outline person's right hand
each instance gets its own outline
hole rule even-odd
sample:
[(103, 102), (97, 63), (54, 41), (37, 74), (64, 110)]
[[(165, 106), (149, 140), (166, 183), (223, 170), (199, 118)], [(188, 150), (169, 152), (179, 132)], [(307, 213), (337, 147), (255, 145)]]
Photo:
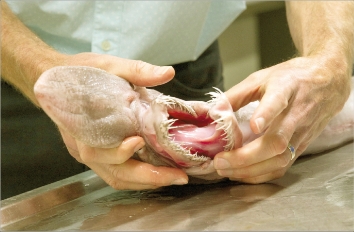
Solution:
[[(157, 167), (150, 164), (138, 161), (131, 158), (134, 153), (145, 145), (143, 138), (137, 136), (126, 138), (121, 145), (115, 148), (107, 149), (90, 147), (77, 140), (63, 129), (59, 128), (61, 134), (69, 152), (77, 161), (88, 166), (108, 184), (115, 189), (128, 189), (132, 190), (149, 189), (175, 184), (179, 185), (188, 183), (188, 176), (181, 170), (176, 168), (166, 167)], [(74, 66), (89, 66), (102, 69), (125, 79), (135, 85), (148, 87), (162, 84), (167, 82), (173, 78), (175, 72), (171, 66), (156, 66), (140, 61), (130, 60), (108, 55), (104, 55), (92, 53), (82, 53), (70, 56), (65, 56), (61, 65)]]

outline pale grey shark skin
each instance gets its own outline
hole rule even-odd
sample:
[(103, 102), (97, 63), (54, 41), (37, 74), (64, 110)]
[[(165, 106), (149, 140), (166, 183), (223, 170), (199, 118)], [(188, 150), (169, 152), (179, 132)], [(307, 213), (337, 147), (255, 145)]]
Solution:
[[(92, 147), (110, 148), (119, 146), (126, 137), (137, 135), (142, 136), (146, 143), (145, 148), (136, 153), (135, 158), (154, 165), (172, 166), (183, 169), (188, 175), (207, 180), (216, 180), (224, 178), (218, 176), (213, 166), (213, 158), (219, 151), (228, 151), (240, 147), (245, 144), (260, 136), (253, 133), (249, 126), (249, 121), (254, 110), (257, 106), (258, 102), (251, 103), (234, 113), (225, 95), (220, 90), (210, 93), (212, 99), (208, 102), (196, 101), (187, 101), (164, 95), (154, 90), (132, 85), (124, 79), (96, 68), (80, 66), (58, 66), (44, 72), (37, 81), (34, 88), (36, 97), (42, 108), (57, 125), (69, 133), (76, 139)], [(323, 132), (309, 147), (304, 153), (315, 153), (338, 146), (353, 139), (353, 101), (354, 96), (353, 91), (342, 111), (334, 118), (330, 122)]]

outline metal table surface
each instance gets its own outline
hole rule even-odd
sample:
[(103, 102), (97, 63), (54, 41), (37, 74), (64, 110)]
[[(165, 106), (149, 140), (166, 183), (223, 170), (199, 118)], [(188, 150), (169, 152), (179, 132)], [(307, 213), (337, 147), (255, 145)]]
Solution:
[(320, 154), (299, 158), (283, 177), (270, 183), (255, 185), (248, 185), (229, 182), (204, 185), (171, 186), (155, 190), (143, 191), (117, 191), (108, 186), (91, 171), (86, 172), (52, 184), (1, 201), (1, 210), (2, 230), (214, 230), (353, 230), (354, 217), (353, 206), (353, 178), (354, 174), (353, 151), (353, 142), (339, 148)]

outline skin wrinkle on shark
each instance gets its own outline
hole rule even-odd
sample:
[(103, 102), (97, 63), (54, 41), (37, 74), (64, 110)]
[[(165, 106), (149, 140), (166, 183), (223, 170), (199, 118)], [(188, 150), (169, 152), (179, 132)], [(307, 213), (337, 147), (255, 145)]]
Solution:
[[(119, 146), (126, 137), (137, 135), (144, 137), (146, 146), (135, 153), (134, 158), (158, 166), (171, 166), (183, 169), (188, 175), (207, 180), (213, 180), (222, 179), (213, 167), (213, 158), (217, 153), (239, 148), (260, 136), (253, 133), (249, 126), (249, 121), (259, 102), (252, 102), (234, 113), (225, 93), (215, 88), (215, 92), (208, 93), (212, 99), (206, 102), (200, 101), (187, 101), (164, 95), (154, 90), (132, 85), (124, 79), (117, 76), (96, 68), (81, 66), (59, 66), (48, 70), (42, 74), (36, 83), (34, 89), (37, 98), (42, 108), (55, 123), (69, 133), (76, 139), (91, 147), (110, 148)], [(353, 139), (354, 111), (354, 95), (352, 90), (350, 96), (341, 112), (335, 116), (317, 139), (312, 142), (304, 154), (317, 153), (340, 145)], [(352, 88), (354, 84), (354, 78), (352, 78)]]

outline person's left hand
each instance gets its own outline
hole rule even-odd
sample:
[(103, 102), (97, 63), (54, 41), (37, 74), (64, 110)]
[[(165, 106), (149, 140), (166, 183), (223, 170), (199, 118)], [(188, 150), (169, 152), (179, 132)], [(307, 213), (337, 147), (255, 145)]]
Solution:
[[(261, 183), (281, 177), (293, 163), (305, 150), (308, 146), (322, 131), (332, 117), (341, 110), (350, 93), (350, 67), (333, 60), (329, 61), (320, 56), (316, 57), (299, 57), (259, 71), (252, 74), (243, 81), (226, 92), (232, 106), (235, 111), (252, 101), (260, 100), (260, 104), (252, 116), (250, 123), (252, 131), (257, 134), (264, 132), (262, 136), (242, 147), (231, 151), (217, 154), (214, 160), (214, 166), (220, 176), (228, 177), (229, 179), (249, 183)], [(291, 154), (288, 148), (289, 143), (295, 148), (296, 154), (295, 159), (291, 160)]]

